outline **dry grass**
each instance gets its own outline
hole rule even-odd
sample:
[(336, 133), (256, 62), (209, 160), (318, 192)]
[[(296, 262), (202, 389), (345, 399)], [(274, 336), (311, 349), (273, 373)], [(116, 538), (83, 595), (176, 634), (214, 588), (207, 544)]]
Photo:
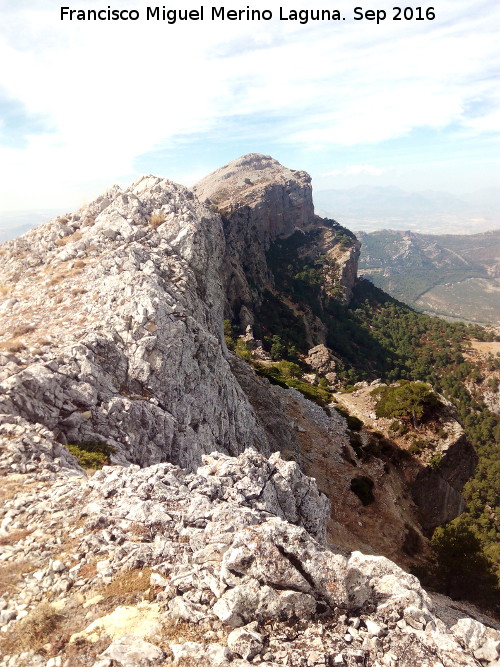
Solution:
[(94, 577), (97, 573), (97, 568), (95, 562), (90, 562), (82, 565), (78, 571), (79, 577), (85, 579), (89, 579)]
[(32, 561), (22, 560), (19, 561), (6, 563), (0, 566), (0, 596), (6, 593), (12, 593), (13, 590), (17, 590), (17, 584), (21, 579), (23, 575), (32, 571), (37, 568)]
[[(110, 637), (105, 637), (94, 643), (81, 639), (73, 644), (69, 644), (69, 639), (73, 633), (82, 631), (88, 623), (86, 616), (87, 612), (80, 604), (73, 600), (66, 606), (62, 612), (55, 609), (46, 601), (42, 602), (23, 619), (14, 625), (11, 633), (0, 633), (0, 655), (18, 655), (22, 652), (31, 649), (46, 657), (53, 656), (59, 654), (65, 663), (72, 667), (94, 664), (99, 654), (106, 649), (110, 642)], [(28, 665), (22, 662), (18, 664)]]
[(53, 635), (63, 617), (47, 602), (42, 602), (17, 624), (12, 631), (1, 641), (0, 646), (4, 654), (18, 654), (31, 649), (36, 651), (49, 641), (51, 635)]
[[(0, 489), (0, 502), (11, 499), (18, 494), (29, 492), (36, 482), (26, 480), (24, 475), (9, 475), (1, 478)], [(0, 437), (5, 438), (10, 440), (15, 438), (15, 435), (8, 433), (0, 433)]]
[(133, 541), (146, 542), (151, 540), (151, 532), (149, 528), (143, 524), (138, 522), (134, 522), (129, 525), (127, 532), (132, 537)]
[(27, 347), (25, 343), (14, 337), (1, 342), (0, 343), (0, 351), (4, 350), (13, 353), (17, 353), (27, 349)]
[(74, 233), (67, 236), (59, 239), (56, 241), (56, 245), (59, 246), (64, 246), (69, 243), (81, 239), (82, 235), (82, 233), (78, 230), (77, 229)]
[(0, 284), (0, 296), (4, 296), (7, 295), (12, 288), (6, 285), (2, 284)]
[[(181, 639), (184, 641), (190, 641), (206, 643), (205, 634), (208, 631), (213, 630), (213, 623), (191, 623), (181, 620), (165, 622), (162, 626), (161, 636), (162, 642), (175, 642)], [(224, 646), (227, 642), (227, 634), (226, 637), (220, 638), (216, 641)]]
[(145, 568), (140, 570), (130, 570), (119, 572), (112, 580), (109, 584), (100, 586), (96, 592), (102, 595), (104, 599), (100, 604), (110, 605), (114, 607), (119, 604), (128, 604), (139, 601), (144, 597), (144, 593), (150, 588), (150, 583), (151, 568)]
[(153, 213), (150, 218), (150, 219), (149, 223), (152, 229), (157, 229), (161, 224), (165, 222), (166, 218), (165, 214), (163, 213)]
[(66, 644), (63, 656), (63, 664), (68, 664), (68, 667), (80, 667), (83, 665), (92, 665), (97, 662), (98, 656), (111, 644), (111, 639), (105, 635), (95, 642), (91, 642), (81, 637), (74, 642)]
[(36, 330), (36, 327), (32, 325), (19, 325), (15, 327), (14, 327), (11, 332), (12, 336), (16, 338), (27, 334), (31, 333)]
[(500, 354), (500, 342), (490, 342), (476, 341), (472, 341), (471, 345), (473, 349), (483, 355), (496, 354)]
[(19, 529), (11, 532), (6, 535), (0, 537), (0, 546), (12, 545), (24, 539), (33, 532), (33, 530), (25, 529)]
[(47, 284), (50, 286), (56, 285), (60, 283), (62, 278), (62, 275), (59, 274), (59, 275), (54, 276), (50, 279), (49, 280)]

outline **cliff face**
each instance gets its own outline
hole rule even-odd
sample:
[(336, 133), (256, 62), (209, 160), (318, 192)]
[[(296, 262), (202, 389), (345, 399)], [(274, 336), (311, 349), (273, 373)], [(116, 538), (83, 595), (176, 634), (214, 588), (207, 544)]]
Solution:
[[(347, 394), (336, 394), (336, 399), (349, 413), (362, 420), (368, 429), (383, 433), (387, 443), (391, 443), (392, 453), (397, 455), (398, 478), (403, 481), (402, 496), (406, 498), (406, 508), (400, 503), (402, 510), (395, 519), (395, 524), (406, 521), (420, 527), (426, 535), (431, 536), (435, 527), (444, 524), (458, 516), (466, 508), (462, 493), (464, 485), (474, 472), (477, 461), (477, 456), (462, 427), (456, 419), (450, 407), (441, 396), (442, 405), (437, 409), (432, 422), (419, 425), (416, 429), (411, 428), (403, 435), (397, 435), (391, 428), (392, 420), (375, 417), (375, 401), (371, 393), (374, 387), (369, 385)], [(399, 529), (400, 536), (405, 534)]]
[(84, 210), (53, 221), (2, 247), (2, 376), (0, 402), (4, 431), (18, 419), (49, 429), (54, 440), (67, 444), (102, 440), (116, 449), (113, 460), (147, 464), (169, 460), (192, 468), (202, 453), (216, 449), (236, 454), (251, 445), (267, 452), (267, 441), (246, 398), (232, 374), (221, 347), (223, 297), (219, 270), (225, 249), (220, 217), (207, 209), (187, 189), (153, 176), (143, 178), (124, 191), (114, 187)]
[(194, 188), (196, 195), (221, 213), (226, 243), (226, 248), (223, 266), (225, 290), (227, 302), (225, 314), (238, 321), (243, 330), (256, 319), (256, 311), (262, 306), (264, 289), (274, 291), (276, 286), (276, 275), (268, 254), (276, 241), (289, 238), (295, 233), (307, 234), (313, 230), (318, 237), (308, 257), (315, 259), (323, 254), (330, 254), (335, 261), (330, 277), (331, 281), (338, 279), (345, 289), (343, 296), (346, 301), (350, 299), (357, 274), (357, 262), (359, 255), (359, 244), (354, 242), (350, 248), (341, 247), (328, 225), (314, 214), (310, 176), (302, 171), (289, 170), (271, 157), (257, 154), (249, 154), (217, 170), (198, 183)]

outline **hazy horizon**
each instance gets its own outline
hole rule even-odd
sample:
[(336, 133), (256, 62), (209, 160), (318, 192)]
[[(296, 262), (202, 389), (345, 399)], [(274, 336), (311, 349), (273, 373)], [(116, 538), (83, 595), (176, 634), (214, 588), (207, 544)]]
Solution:
[[(495, 188), (483, 189), (457, 197), (451, 193), (433, 190), (405, 190), (392, 186), (376, 186), (365, 184), (350, 188), (332, 188), (325, 190), (315, 190), (313, 181), (313, 198), (316, 214), (322, 217), (331, 217), (354, 232), (371, 232), (385, 229), (439, 234), (451, 233), (460, 234), (471, 234), (497, 230), (500, 226), (500, 190)], [(51, 209), (37, 209), (0, 212), (0, 242), (13, 238), (57, 216), (72, 212), (80, 207), (62, 207)]]

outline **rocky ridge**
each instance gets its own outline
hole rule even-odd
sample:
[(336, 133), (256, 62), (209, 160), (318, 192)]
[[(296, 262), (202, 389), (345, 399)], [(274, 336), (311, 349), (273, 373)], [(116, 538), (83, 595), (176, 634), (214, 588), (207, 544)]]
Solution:
[(236, 454), (251, 445), (268, 452), (266, 436), (227, 364), (222, 341), (222, 291), (219, 269), (225, 247), (220, 218), (198, 202), (188, 189), (149, 175), (124, 191), (115, 186), (85, 209), (45, 225), (1, 246), (2, 318), (0, 408), (4, 425), (9, 421), (14, 426), (20, 418), (33, 425), (33, 436), (40, 425), (51, 431), (53, 441), (66, 443), (103, 440), (115, 449), (113, 460), (144, 465), (168, 460), (191, 468), (199, 462), (201, 453), (215, 449)]
[(4, 486), (1, 531), (0, 582), (11, 589), (0, 598), (2, 666), (27, 665), (48, 667), (81, 665), (134, 667), (139, 665), (276, 666), (388, 665), (411, 666), (499, 665), (500, 632), (481, 616), (442, 597), (428, 595), (416, 580), (387, 559), (325, 547), (324, 539), (328, 502), (294, 462), (284, 462), (277, 453), (266, 459), (250, 449), (235, 459), (219, 453), (204, 456), (203, 465), (193, 474), (166, 462), (147, 467), (105, 467), (88, 479), (64, 468), (44, 481), (35, 473), (15, 476)]
[[(7, 550), (0, 557), (1, 605), (6, 636), (4, 664), (78, 665), (93, 664), (204, 664), (266, 664), (270, 665), (391, 664), (473, 664), (493, 662), (496, 636), (481, 626), (473, 643), (448, 629), (458, 623), (433, 620), (434, 609), (416, 580), (385, 559), (348, 555), (335, 544), (352, 549), (364, 544), (361, 530), (351, 530), (352, 521), (365, 520), (364, 508), (349, 486), (353, 475), (370, 474), (377, 480), (376, 503), (389, 488), (385, 512), (373, 511), (374, 537), (381, 522), (398, 527), (397, 535), (380, 529), (383, 539), (365, 547), (384, 554), (389, 543), (400, 546), (405, 519), (399, 507), (401, 481), (379, 462), (356, 462), (345, 420), (334, 410), (325, 411), (295, 391), (274, 386), (226, 351), (222, 329), (223, 310), (235, 295), (241, 322), (251, 315), (262, 293), (250, 287), (251, 270), (242, 264), (250, 301), (226, 271), (233, 248), (239, 261), (254, 254), (264, 260), (255, 274), (268, 288), (266, 246), (291, 234), (311, 234), (319, 221), (313, 216), (308, 176), (286, 169), (268, 157), (250, 155), (224, 168), (231, 197), (202, 205), (190, 190), (153, 176), (144, 177), (125, 190), (115, 187), (84, 209), (51, 222), (1, 247), (1, 311), (4, 327), (0, 341), (0, 467), (5, 505), (0, 540)], [(87, 480), (65, 443), (105, 442), (114, 465)], [(355, 276), (356, 244), (340, 247), (329, 224), (323, 225), (313, 251), (319, 253), (326, 238), (338, 271), (344, 253), (345, 299)], [(23, 635), (38, 636), (40, 615), (51, 638), (34, 652), (16, 652)], [(324, 372), (335, 373), (335, 358), (320, 344), (309, 355)], [(261, 249), (236, 245), (242, 222), (249, 240), (262, 230)], [(439, 638), (409, 637), (407, 627), (427, 632), (428, 612)], [(398, 617), (382, 610), (399, 603), (396, 583), (412, 593), (402, 592)], [(259, 173), (252, 188), (237, 172), (246, 168)], [(402, 608), (411, 605), (426, 611), (409, 622)], [(331, 506), (299, 468), (296, 462), (329, 494)], [(239, 649), (241, 637), (231, 627), (245, 627), (247, 648)], [(141, 635), (136, 632), (138, 617), (150, 619)], [(391, 574), (391, 591), (374, 581)], [(116, 624), (132, 630), (125, 638), (115, 635)], [(281, 460), (274, 450), (297, 462)]]

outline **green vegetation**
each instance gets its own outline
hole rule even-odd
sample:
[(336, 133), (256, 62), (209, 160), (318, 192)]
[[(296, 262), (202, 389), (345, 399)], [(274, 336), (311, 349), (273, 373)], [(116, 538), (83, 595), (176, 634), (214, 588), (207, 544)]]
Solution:
[(280, 299), (269, 290), (265, 290), (263, 294), (263, 299), (262, 304), (257, 314), (256, 323), (254, 327), (254, 335), (259, 339), (263, 340), (263, 344), (267, 351), (270, 351), (276, 336), (285, 348), (285, 357), (288, 349), (297, 350), (304, 353), (308, 351), (306, 330), (303, 319), (297, 315)]
[(474, 602), (498, 614), (498, 595), (499, 591), (496, 579), (491, 570), (491, 564), (485, 556), (482, 545), (470, 520), (464, 519), (462, 515), (445, 526), (436, 528), (431, 543), (433, 559), (423, 568), (418, 568), (415, 573), (422, 579), (424, 583), (455, 599), (466, 599)]
[(235, 343), (233, 349), (236, 354), (242, 359), (246, 361), (251, 361), (251, 351), (248, 347), (244, 340), (238, 338)]
[(329, 390), (319, 385), (315, 386), (301, 380), (298, 377), (303, 373), (297, 364), (290, 362), (282, 361), (269, 366), (258, 364), (254, 365), (256, 372), (263, 377), (265, 377), (272, 383), (285, 388), (291, 387), (299, 391), (307, 398), (324, 407), (332, 401), (332, 395)]
[(99, 469), (110, 462), (109, 455), (115, 451), (114, 447), (99, 441), (86, 441), (76, 444), (68, 444), (67, 447), (70, 453), (76, 457), (80, 466), (86, 469)]
[(224, 337), (226, 345), (230, 350), (234, 350), (234, 346), (237, 338), (236, 328), (232, 325), (230, 320), (225, 319), (223, 324), (224, 326)]
[(431, 414), (433, 410), (440, 406), (441, 402), (435, 393), (425, 384), (421, 382), (415, 382), (401, 381), (395, 386), (388, 386), (375, 388), (371, 393), (377, 401), (375, 412), (377, 417), (394, 418), (398, 418), (403, 421), (411, 422), (414, 428), (415, 428)]
[[(314, 334), (314, 322), (317, 317), (326, 329), (326, 344), (340, 360), (336, 369), (338, 377), (350, 391), (356, 382), (379, 378), (387, 384), (398, 382), (398, 387), (389, 390), (379, 401), (379, 410), (393, 420), (391, 431), (400, 435), (407, 433), (411, 424), (418, 424), (430, 417), (438, 399), (425, 383), (451, 401), (458, 417), (479, 457), (476, 473), (463, 490), (468, 510), (463, 516), (481, 545), (483, 557), (493, 562), (500, 572), (500, 544), (497, 518), (500, 513), (500, 460), (498, 449), (500, 438), (500, 418), (490, 412), (480, 399), (470, 394), (465, 383), (473, 380), (479, 387), (484, 377), (489, 389), (497, 384), (489, 381), (486, 371), (463, 356), (472, 339), (487, 341), (495, 340), (494, 334), (479, 326), (448, 322), (419, 313), (381, 291), (367, 280), (358, 280), (350, 305), (346, 306), (339, 297), (342, 293), (325, 280), (333, 274), (331, 260), (313, 252), (319, 245), (320, 230), (304, 234), (299, 232), (272, 245), (267, 257), (275, 279), (275, 291), (265, 291), (261, 308), (256, 314), (255, 334), (277, 361), (300, 362), (300, 355), (308, 350), (306, 322)], [(276, 368), (270, 367), (256, 371), (282, 386), (293, 386), (320, 403), (328, 402), (330, 397), (318, 395), (325, 387), (313, 387), (297, 378), (286, 377)], [(359, 456), (365, 453), (356, 432), (351, 429), (352, 444)], [(332, 222), (332, 227), (345, 243), (352, 243), (352, 237)], [(500, 369), (500, 358), (490, 356), (487, 372)], [(384, 447), (373, 442), (368, 453), (384, 452)], [(417, 440), (413, 445), (421, 452), (426, 447)], [(441, 464), (437, 457), (432, 459), (432, 466)], [(447, 437), (445, 431), (438, 436)]]

